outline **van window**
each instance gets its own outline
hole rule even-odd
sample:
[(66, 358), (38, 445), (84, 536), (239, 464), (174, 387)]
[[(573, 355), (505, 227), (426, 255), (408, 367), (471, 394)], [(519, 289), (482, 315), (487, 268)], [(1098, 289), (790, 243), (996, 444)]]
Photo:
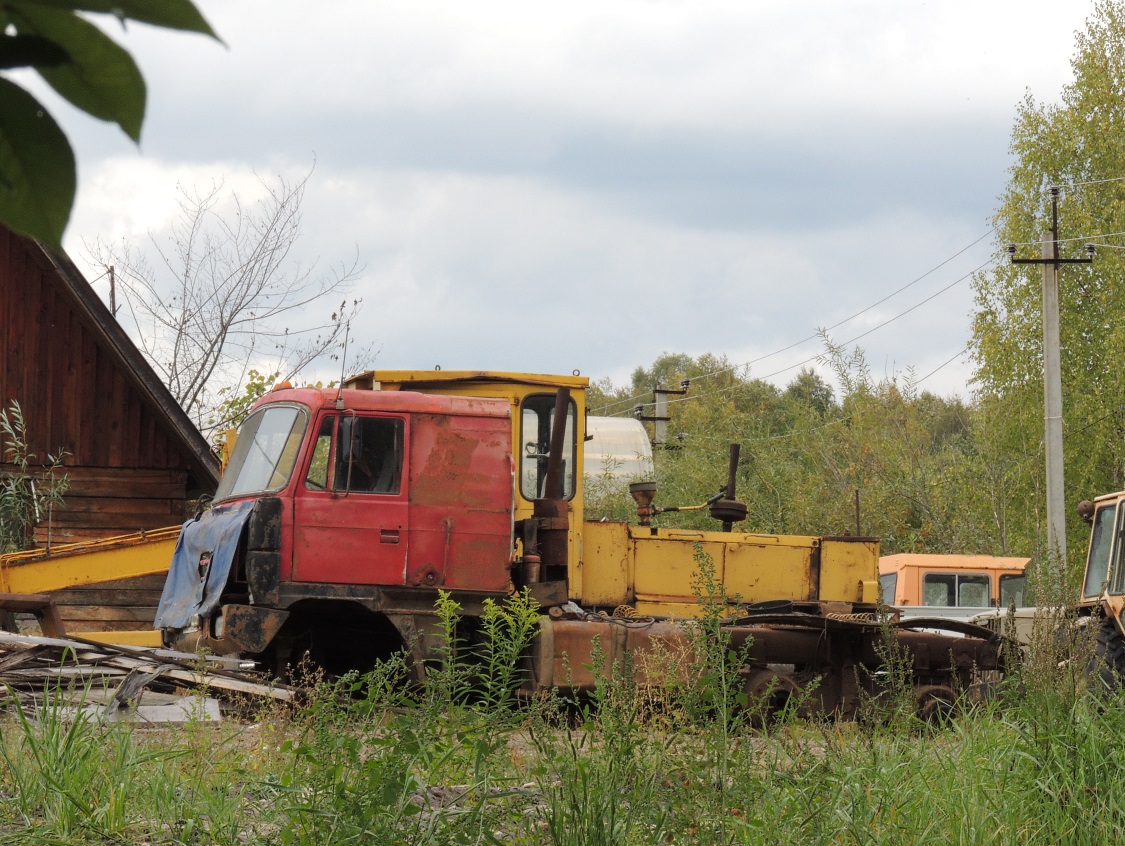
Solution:
[(991, 607), (991, 597), (990, 580), (987, 574), (979, 575), (962, 575), (958, 577), (958, 605), (964, 607)]
[(1025, 596), (1026, 590), (1026, 576), (1019, 574), (1006, 574), (999, 577), (1000, 598), (999, 603), (1000, 607), (1007, 608), (1014, 604), (1017, 608), (1027, 605)]
[(879, 576), (882, 598), (882, 602), (886, 605), (895, 605), (895, 594), (897, 583), (897, 573), (890, 573)]
[(943, 607), (990, 607), (990, 581), (987, 574), (974, 574), (927, 573), (923, 577), (923, 604), (928, 606)]

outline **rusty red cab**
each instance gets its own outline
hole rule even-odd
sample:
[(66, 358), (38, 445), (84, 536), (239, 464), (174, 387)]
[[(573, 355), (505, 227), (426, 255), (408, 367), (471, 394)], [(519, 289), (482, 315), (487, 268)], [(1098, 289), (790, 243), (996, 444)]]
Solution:
[(254, 652), (272, 640), (292, 607), (310, 598), (350, 595), (370, 609), (414, 606), (410, 593), (419, 592), (418, 602), (432, 607), (434, 588), (483, 596), (508, 594), (513, 552), (513, 477), (510, 407), (503, 399), (443, 396), (402, 391), (384, 392), (303, 388), (276, 390), (260, 401), (242, 427), (212, 507), (181, 532), (182, 557), (191, 561), (198, 581), (200, 556), (210, 555), (209, 572), (197, 590), (176, 589), (171, 575), (157, 625), (183, 631), (210, 617), (221, 601), (226, 632), (197, 631), (193, 640), (216, 650)]

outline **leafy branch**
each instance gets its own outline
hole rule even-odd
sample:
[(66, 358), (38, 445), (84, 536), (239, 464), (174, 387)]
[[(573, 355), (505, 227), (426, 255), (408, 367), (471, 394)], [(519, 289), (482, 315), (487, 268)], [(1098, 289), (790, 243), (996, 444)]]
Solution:
[[(34, 70), (62, 97), (91, 116), (117, 124), (128, 137), (139, 144), (147, 97), (144, 79), (131, 55), (79, 12), (113, 15), (123, 25), (132, 20), (170, 29), (198, 32), (217, 39), (213, 30), (189, 0), (0, 0), (0, 73), (26, 69)], [(75, 158), (68, 140), (50, 113), (33, 95), (7, 77), (0, 75), (0, 222), (58, 249), (77, 190)]]

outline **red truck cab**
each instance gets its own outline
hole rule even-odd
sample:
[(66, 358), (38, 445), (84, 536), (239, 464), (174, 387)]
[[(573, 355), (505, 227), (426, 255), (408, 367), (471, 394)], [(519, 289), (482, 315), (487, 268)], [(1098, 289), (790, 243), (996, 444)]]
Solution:
[(289, 617), (324, 600), (352, 600), (357, 606), (385, 614), (433, 606), (437, 588), (478, 597), (506, 595), (510, 588), (514, 542), (513, 465), (510, 403), (501, 399), (433, 395), (407, 391), (325, 390), (304, 388), (276, 390), (259, 401), (243, 426), (211, 508), (184, 526), (156, 621), (168, 640), (180, 646), (202, 645), (216, 652), (256, 653), (270, 643)]

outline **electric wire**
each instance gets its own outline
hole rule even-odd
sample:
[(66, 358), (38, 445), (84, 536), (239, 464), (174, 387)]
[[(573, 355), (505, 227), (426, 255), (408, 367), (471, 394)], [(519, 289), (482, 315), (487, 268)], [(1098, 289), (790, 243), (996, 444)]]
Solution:
[[(993, 228), (915, 279), (854, 314), (824, 329), (828, 332), (857, 318), (923, 280), (996, 232)], [(845, 347), (908, 314), (985, 268), (997, 262), (997, 258), (992, 258), (915, 305), (841, 344)], [(737, 365), (692, 377), (693, 381), (746, 369), (752, 365), (771, 358), (823, 336), (820, 331), (774, 351)], [(1092, 234), (1058, 239), (1058, 243), (1085, 242), (1094, 242), (1102, 239), (1125, 236), (1125, 231), (1119, 232)], [(624, 406), (636, 405), (647, 393), (608, 403), (596, 409), (594, 413), (607, 413)], [(713, 395), (734, 389), (737, 385), (733, 385), (702, 394), (692, 394), (667, 400), (669, 405)], [(794, 364), (758, 378), (767, 379), (819, 360), (823, 354), (819, 353)], [(967, 351), (967, 347), (915, 382), (920, 383), (950, 364)], [(1124, 177), (1076, 183), (1071, 183), (1071, 187), (1121, 181), (1125, 181)], [(1112, 249), (1125, 249), (1125, 245), (1118, 245), (1101, 243), (1100, 246)], [(1013, 242), (1018, 246), (1034, 246), (1042, 242)], [(652, 401), (638, 404), (645, 406), (653, 405)]]
[(920, 378), (914, 381), (914, 384), (920, 384), (947, 366), (967, 352), (970, 348), (967, 346), (949, 359)]
[[(991, 234), (993, 230), (989, 230), (966, 246), (910, 282), (863, 309), (826, 328), (825, 332), (832, 330), (859, 317), (921, 281), (946, 265), (979, 243)], [(695, 378), (708, 378), (715, 375), (719, 375), (742, 368), (774, 356), (807, 342), (820, 337), (822, 333), (818, 332), (777, 351), (759, 357), (743, 364), (721, 370), (714, 371)]]
[[(1100, 239), (1115, 237), (1125, 236), (1125, 231), (1121, 232), (1105, 233), (1075, 236), (1057, 239), (1056, 243), (1089, 242), (1096, 242)], [(1012, 245), (1017, 246), (1040, 246), (1044, 241), (1038, 240), (1036, 241), (1014, 242), (1008, 242)], [(1113, 247), (1114, 245), (1105, 244), (1101, 246)]]
[[(841, 347), (846, 347), (874, 332), (896, 321), (931, 301), (942, 294), (968, 279), (983, 269), (996, 263), (996, 257), (989, 260), (907, 309), (840, 344)], [(711, 396), (731, 390), (739, 385), (733, 384), (713, 391), (699, 394), (692, 394), (668, 400), (668, 405)], [(796, 368), (819, 360), (823, 354), (817, 354), (794, 364), (757, 378), (766, 380)]]
[(1118, 250), (1125, 250), (1125, 245), (1117, 244), (1098, 244), (1099, 248), (1111, 249)]
[(1125, 181), (1125, 175), (1118, 177), (1112, 177), (1103, 179), (1082, 181), (1078, 182), (1064, 183), (1054, 187), (1064, 189), (1082, 187), (1092, 185), (1102, 184)]
[[(973, 241), (913, 280), (850, 316), (827, 327), (822, 331), (827, 332), (837, 328), (859, 317), (925, 279), (969, 250), (994, 233), (995, 229), (990, 229)], [(693, 380), (700, 380), (750, 367), (752, 365), (773, 357), (821, 337), (820, 331), (779, 349), (748, 361), (731, 367), (692, 377)], [(593, 410), (595, 414), (611, 413), (615, 409), (635, 404), (649, 394), (644, 394), (612, 402)]]

